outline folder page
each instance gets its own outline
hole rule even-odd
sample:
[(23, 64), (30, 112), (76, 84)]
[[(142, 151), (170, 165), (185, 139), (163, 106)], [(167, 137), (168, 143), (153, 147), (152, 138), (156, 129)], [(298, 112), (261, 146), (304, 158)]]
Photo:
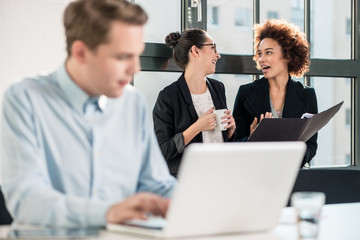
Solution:
[(333, 116), (337, 113), (343, 104), (343, 101), (338, 104), (332, 107), (327, 110), (320, 113), (316, 114), (311, 118), (309, 119), (309, 123), (304, 130), (301, 135), (299, 139), (301, 141), (306, 141), (309, 139), (324, 126), (328, 123)]
[(301, 135), (303, 130), (310, 119), (290, 118), (267, 118), (262, 120), (256, 129), (253, 133), (248, 139), (248, 141), (298, 141)]

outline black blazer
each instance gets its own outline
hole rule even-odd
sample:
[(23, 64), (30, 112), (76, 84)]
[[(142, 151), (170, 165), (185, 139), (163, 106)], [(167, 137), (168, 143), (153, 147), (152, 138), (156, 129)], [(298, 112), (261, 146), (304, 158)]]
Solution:
[[(153, 119), (155, 132), (162, 152), (167, 162), (171, 174), (176, 176), (181, 160), (182, 155), (185, 148), (183, 133), (188, 127), (197, 121), (198, 117), (192, 101), (191, 94), (184, 77), (184, 72), (176, 82), (164, 88), (159, 94), (153, 110)], [(227, 108), (224, 84), (214, 79), (207, 78), (207, 86), (211, 95), (215, 109), (223, 109)], [(200, 133), (192, 139), (190, 143), (198, 142), (202, 142), (202, 134)], [(227, 131), (222, 132), (224, 141), (228, 141), (227, 136)], [(235, 133), (231, 139), (231, 141), (235, 139)]]
[[(240, 86), (234, 105), (233, 115), (236, 123), (236, 141), (246, 141), (250, 133), (250, 126), (256, 116), (260, 120), (260, 115), (266, 112), (271, 112), (269, 97), (269, 84), (267, 78), (262, 78), (260, 79), (248, 84)], [(304, 112), (313, 113), (318, 113), (316, 94), (313, 88), (305, 87), (299, 82), (292, 80), (290, 76), (289, 76), (282, 116), (284, 118), (300, 118)], [(307, 150), (303, 161), (302, 166), (307, 162), (309, 162), (315, 156), (317, 148), (317, 134), (316, 134), (306, 142), (307, 146)]]

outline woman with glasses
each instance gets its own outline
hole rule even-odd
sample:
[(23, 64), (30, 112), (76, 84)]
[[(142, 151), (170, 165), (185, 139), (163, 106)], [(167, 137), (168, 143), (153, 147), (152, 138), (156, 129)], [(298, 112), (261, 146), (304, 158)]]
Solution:
[(177, 81), (166, 87), (160, 92), (153, 110), (153, 118), (155, 131), (160, 147), (168, 165), (171, 174), (176, 176), (184, 149), (189, 144), (195, 142), (225, 142), (234, 140), (235, 122), (230, 110), (224, 111), (226, 115), (222, 117), (222, 123), (226, 123), (225, 131), (215, 131), (216, 115), (212, 112), (217, 109), (227, 109), (224, 84), (206, 76), (215, 73), (216, 63), (221, 57), (216, 49), (216, 45), (213, 40), (204, 30), (198, 29), (189, 29), (181, 33), (177, 32), (170, 33), (165, 39), (166, 44), (173, 50), (173, 57), (177, 65), (184, 70), (184, 71)]
[[(300, 31), (298, 27), (282, 20), (271, 19), (260, 25), (258, 23), (254, 28), (254, 56), (253, 60), (257, 63), (257, 68), (263, 72), (264, 77), (249, 84), (240, 86), (237, 95), (234, 106), (234, 116), (236, 123), (236, 137), (238, 141), (245, 141), (253, 132), (260, 121), (264, 118), (299, 118), (306, 112), (315, 114), (318, 113), (316, 94), (313, 88), (305, 87), (299, 82), (293, 80), (292, 76), (300, 77), (308, 71), (310, 65), (309, 52), (309, 44), (306, 39), (304, 34)], [(315, 156), (317, 148), (317, 134), (316, 134), (306, 142), (307, 146), (307, 150), (302, 165), (303, 166), (307, 163)]]

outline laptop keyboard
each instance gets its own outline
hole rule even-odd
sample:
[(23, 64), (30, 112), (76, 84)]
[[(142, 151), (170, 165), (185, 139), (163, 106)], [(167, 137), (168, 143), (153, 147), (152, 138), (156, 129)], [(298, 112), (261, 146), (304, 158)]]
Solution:
[(163, 229), (166, 223), (166, 219), (165, 219), (161, 217), (152, 216), (145, 220), (137, 219), (132, 219), (125, 221), (125, 225), (141, 227), (145, 228), (154, 229), (159, 229), (159, 230)]

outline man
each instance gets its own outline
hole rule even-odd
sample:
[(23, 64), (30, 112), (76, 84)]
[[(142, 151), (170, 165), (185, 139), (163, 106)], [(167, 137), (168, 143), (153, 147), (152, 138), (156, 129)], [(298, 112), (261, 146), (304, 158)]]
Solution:
[(2, 187), (8, 208), (16, 223), (25, 224), (37, 224), (54, 227), (91, 227), (104, 226), (106, 222), (119, 223), (131, 218), (145, 219), (147, 213), (164, 216), (175, 181), (169, 174), (149, 121), (144, 98), (128, 84), (134, 74), (140, 70), (139, 57), (144, 48), (143, 38), (143, 26), (147, 20), (147, 15), (140, 7), (123, 0), (79, 0), (69, 4), (64, 13), (64, 23), (67, 42), (67, 58), (64, 65), (51, 74), (27, 78), (9, 88), (4, 97), (1, 123), (2, 159)]

